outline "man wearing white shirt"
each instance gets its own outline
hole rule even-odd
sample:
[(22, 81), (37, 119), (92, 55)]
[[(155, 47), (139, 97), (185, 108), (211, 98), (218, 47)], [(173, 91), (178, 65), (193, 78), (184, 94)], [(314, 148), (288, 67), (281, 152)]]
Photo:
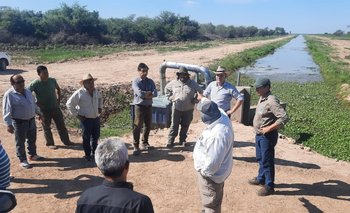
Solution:
[(71, 114), (79, 119), (83, 130), (83, 147), (85, 154), (84, 159), (88, 161), (94, 161), (94, 155), (100, 135), (100, 120), (99, 115), (102, 111), (102, 97), (100, 93), (95, 89), (94, 82), (97, 78), (93, 78), (91, 74), (86, 74), (80, 82), (83, 87), (74, 92), (72, 96), (67, 101), (66, 105)]
[[(244, 96), (240, 93), (239, 92), (235, 86), (226, 81), (227, 75), (228, 75), (224, 67), (219, 66), (215, 73), (216, 79), (217, 80), (210, 83), (203, 93), (204, 96), (209, 98), (217, 104), (219, 108), (223, 109), (229, 117), (242, 105), (244, 100)], [(233, 98), (237, 100), (233, 107), (231, 107), (231, 102)]]
[(224, 182), (231, 173), (232, 167), (233, 165), (232, 156), (234, 136), (232, 124), (226, 113), (221, 109), (219, 109), (216, 103), (204, 97), (199, 92), (197, 100), (201, 101), (197, 104), (197, 108), (201, 113), (201, 120), (207, 125), (200, 137), (197, 141), (193, 153), (194, 163), (194, 167), (197, 172), (198, 182), (202, 203), (202, 212), (213, 212), (217, 213), (221, 212), (221, 208), (223, 193)]

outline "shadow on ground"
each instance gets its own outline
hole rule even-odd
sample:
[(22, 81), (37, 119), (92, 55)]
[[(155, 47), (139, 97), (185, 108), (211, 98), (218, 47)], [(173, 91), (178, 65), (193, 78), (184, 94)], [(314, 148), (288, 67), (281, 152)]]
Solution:
[(34, 179), (16, 178), (12, 180), (13, 183), (26, 184), (30, 184), (31, 187), (10, 189), (14, 194), (21, 193), (47, 194), (54, 194), (54, 197), (61, 199), (68, 199), (73, 197), (80, 196), (82, 192), (88, 188), (102, 184), (103, 179), (104, 178), (90, 175), (80, 175), (73, 179), (63, 179), (59, 180), (55, 179)]
[(0, 71), (0, 75), (7, 75), (12, 76), (10, 75), (20, 74), (25, 72), (29, 72), (28, 71), (20, 69), (7, 69), (4, 71)]
[(324, 181), (318, 182), (311, 184), (296, 183), (286, 184), (276, 184), (276, 188), (279, 190), (274, 194), (290, 196), (288, 195), (294, 196), (298, 195), (303, 196), (318, 196), (347, 201), (350, 201), (350, 185), (347, 183), (340, 180), (328, 180)]

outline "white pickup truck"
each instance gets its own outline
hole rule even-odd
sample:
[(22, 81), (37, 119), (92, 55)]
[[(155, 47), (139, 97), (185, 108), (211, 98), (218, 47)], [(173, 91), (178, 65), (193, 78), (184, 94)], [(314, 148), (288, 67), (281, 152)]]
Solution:
[(9, 66), (9, 65), (11, 62), (11, 58), (8, 53), (4, 52), (0, 52), (0, 71), (2, 71), (6, 70), (7, 66)]

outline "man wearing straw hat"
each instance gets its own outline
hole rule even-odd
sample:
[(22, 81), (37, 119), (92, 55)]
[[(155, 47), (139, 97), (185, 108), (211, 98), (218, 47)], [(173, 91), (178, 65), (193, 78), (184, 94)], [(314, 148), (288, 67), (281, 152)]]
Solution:
[[(219, 108), (223, 109), (229, 117), (242, 105), (244, 98), (244, 97), (236, 88), (236, 87), (226, 81), (225, 81), (227, 77), (227, 73), (224, 67), (219, 66), (216, 71), (217, 72), (214, 72), (216, 76), (216, 81), (211, 82), (205, 90), (203, 94), (206, 97), (208, 97), (217, 104)], [(234, 106), (231, 109), (231, 103), (233, 97), (237, 100)]]
[(94, 161), (94, 153), (96, 149), (98, 140), (100, 136), (100, 120), (99, 115), (102, 111), (102, 96), (97, 90), (94, 85), (94, 81), (98, 79), (93, 78), (91, 74), (86, 74), (80, 82), (82, 86), (81, 88), (74, 92), (72, 96), (67, 101), (66, 105), (71, 114), (79, 119), (83, 130), (83, 147), (85, 154), (84, 159), (87, 161)]

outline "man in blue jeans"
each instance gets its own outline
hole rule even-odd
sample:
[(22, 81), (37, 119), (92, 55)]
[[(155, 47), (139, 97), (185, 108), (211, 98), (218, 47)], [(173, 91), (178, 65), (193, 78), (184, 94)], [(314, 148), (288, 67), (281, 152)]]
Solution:
[(87, 161), (94, 161), (94, 155), (100, 135), (100, 120), (99, 115), (102, 111), (102, 97), (100, 93), (95, 89), (94, 82), (97, 78), (93, 78), (91, 74), (86, 74), (80, 82), (82, 86), (81, 88), (74, 92), (72, 96), (68, 100), (66, 104), (67, 108), (73, 116), (77, 117), (80, 121), (83, 131), (83, 147), (85, 154), (84, 159)]
[(254, 84), (257, 93), (260, 97), (256, 108), (256, 112), (254, 117), (253, 124), (256, 135), (256, 158), (259, 164), (258, 176), (250, 180), (249, 183), (253, 185), (261, 185), (265, 187), (258, 191), (258, 196), (266, 196), (274, 193), (275, 165), (274, 158), (275, 160), (275, 151), (274, 147), (276, 146), (278, 138), (278, 129), (284, 126), (288, 121), (288, 117), (284, 109), (277, 98), (271, 94), (270, 87), (271, 89), (271, 81), (267, 78), (258, 78)]

